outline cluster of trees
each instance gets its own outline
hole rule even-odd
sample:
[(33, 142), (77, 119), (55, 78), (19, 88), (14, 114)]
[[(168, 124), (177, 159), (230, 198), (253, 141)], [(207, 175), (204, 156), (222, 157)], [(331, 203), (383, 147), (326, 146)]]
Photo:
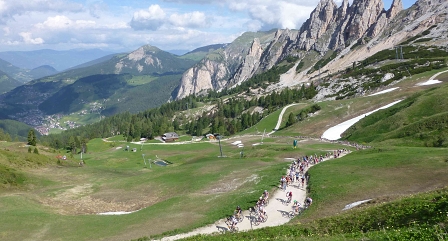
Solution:
[(280, 65), (275, 66), (263, 73), (256, 75), (241, 83), (241, 84), (230, 89), (225, 89), (219, 92), (215, 91), (209, 91), (207, 98), (219, 98), (224, 96), (236, 94), (246, 92), (253, 88), (259, 88), (257, 87), (265, 88), (271, 84), (279, 82), (280, 78), (280, 75), (286, 73), (289, 69), (293, 67), (295, 63), (291, 62), (293, 60), (297, 60), (297, 58), (291, 57), (286, 59), (288, 64)]
[(1, 127), (0, 130), (0, 141), (10, 141), (12, 140), (10, 134), (6, 132), (4, 132), (4, 131)]
[(33, 129), (30, 129), (28, 133), (28, 137), (27, 140), (28, 140), (27, 144), (32, 146), (36, 146), (37, 142), (37, 140), (35, 132)]
[(288, 117), (287, 124), (286, 122), (286, 127), (290, 126), (294, 124), (298, 121), (302, 121), (306, 119), (309, 115), (310, 114), (314, 113), (320, 110), (322, 108), (317, 104), (315, 104), (307, 108), (305, 108), (300, 111), (298, 115), (293, 115), (295, 114), (291, 112)]
[[(27, 135), (31, 127), (30, 126), (20, 122), (12, 120), (6, 119), (2, 119), (4, 120), (0, 120), (0, 140), (5, 141), (12, 141), (12, 140), (16, 142), (21, 141), (27, 141)], [(36, 135), (38, 139), (41, 135), (37, 132)]]
[[(137, 140), (143, 137), (144, 138), (152, 139), (167, 132), (176, 131), (181, 131), (189, 134), (198, 136), (202, 135), (206, 132), (230, 135), (250, 127), (255, 124), (265, 115), (285, 105), (314, 97), (317, 93), (316, 89), (312, 84), (307, 87), (303, 86), (299, 89), (286, 89), (278, 93), (274, 92), (269, 95), (247, 100), (241, 97), (235, 97), (225, 100), (215, 99), (209, 103), (218, 105), (215, 111), (209, 113), (205, 112), (199, 118), (189, 119), (178, 112), (192, 108), (196, 108), (204, 97), (200, 97), (190, 96), (184, 99), (165, 104), (159, 107), (135, 114), (131, 114), (127, 112), (108, 117), (97, 123), (65, 131), (63, 133), (42, 137), (42, 142), (55, 148), (65, 148), (76, 154), (80, 149), (85, 153), (87, 146), (85, 145), (90, 139), (99, 138), (106, 138), (115, 135), (122, 135), (128, 141)], [(255, 111), (251, 114), (249, 109), (257, 106), (262, 107), (266, 110), (262, 113)]]

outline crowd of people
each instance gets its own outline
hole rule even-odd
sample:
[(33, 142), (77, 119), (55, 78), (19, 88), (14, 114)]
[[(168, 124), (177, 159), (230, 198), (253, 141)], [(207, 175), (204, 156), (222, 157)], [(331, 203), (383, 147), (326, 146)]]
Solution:
[[(292, 162), (286, 174), (280, 178), (280, 189), (286, 193), (285, 204), (289, 205), (293, 199), (293, 191), (287, 191), (287, 188), (295, 182), (297, 188), (305, 188), (305, 187), (309, 180), (309, 175), (307, 171), (310, 165), (314, 165), (330, 158), (338, 158), (344, 153), (351, 152), (347, 149), (338, 149), (319, 156), (317, 154), (308, 156), (308, 155), (298, 158)], [(265, 207), (268, 203), (269, 193), (266, 189), (257, 201), (255, 207), (253, 207), (251, 211), (254, 215), (252, 222), (254, 221), (258, 223), (267, 221), (267, 215)], [(227, 219), (227, 223), (229, 230), (233, 231), (236, 230), (236, 225), (243, 220), (242, 211), (239, 205), (234, 212), (234, 214)], [(294, 199), (292, 207), (294, 213), (299, 213), (302, 207), (298, 201)], [(311, 197), (307, 196), (304, 201), (303, 209), (309, 208), (313, 201)]]

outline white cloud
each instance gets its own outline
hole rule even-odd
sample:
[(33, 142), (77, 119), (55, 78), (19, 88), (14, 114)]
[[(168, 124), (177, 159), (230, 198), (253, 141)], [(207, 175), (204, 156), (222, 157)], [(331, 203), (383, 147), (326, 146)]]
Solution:
[(9, 35), (11, 31), (9, 27), (3, 27), (4, 35), (7, 36)]
[(37, 45), (45, 43), (43, 42), (45, 41), (41, 38), (32, 38), (32, 33), (28, 32), (22, 32), (18, 34), (23, 38), (23, 41), (27, 44), (32, 44)]
[(48, 17), (47, 20), (42, 23), (40, 23), (36, 24), (36, 27), (42, 29), (66, 29), (71, 27), (72, 24), (73, 26), (73, 21), (69, 18), (66, 16), (60, 15), (58, 15), (54, 17)]
[(165, 20), (166, 15), (163, 9), (158, 5), (152, 5), (147, 9), (149, 10), (140, 10), (134, 13), (130, 24), (132, 28), (136, 29), (137, 30), (142, 30), (146, 29), (151, 30), (155, 30), (159, 29), (164, 22)]
[(126, 22), (119, 22), (103, 24), (100, 24), (95, 21), (91, 20), (86, 20), (82, 19), (78, 20), (72, 20), (68, 17), (63, 15), (58, 15), (53, 17), (48, 17), (44, 22), (36, 24), (35, 27), (39, 29), (57, 31), (55, 30), (79, 29), (77, 30), (88, 29), (122, 29), (129, 28)]
[[(299, 28), (319, 0), (163, 0), (150, 6), (145, 4), (142, 9), (142, 1), (90, 0), (0, 0), (0, 51), (5, 51), (9, 49), (21, 49), (21, 44), (26, 49), (39, 48), (68, 49), (70, 48), (99, 46), (120, 51), (129, 51), (137, 48), (145, 44), (150, 44), (163, 49), (191, 49), (210, 44), (231, 42), (243, 32), (250, 31), (267, 30), (273, 28)], [(152, 30), (150, 31), (134, 31), (136, 30)], [(23, 45), (26, 40), (27, 45)], [(39, 43), (43, 45), (33, 45)]]
[[(317, 4), (318, 0), (306, 0), (308, 1), (300, 0), (263, 0), (265, 1), (257, 0), (247, 0), (243, 2), (236, 0), (228, 0), (228, 5), (230, 10), (242, 12), (247, 11), (252, 20), (258, 21), (262, 24), (258, 30), (262, 29), (279, 28), (299, 29), (304, 21), (309, 17), (310, 12), (314, 9)], [(253, 27), (255, 25), (247, 25)]]
[(206, 16), (203, 12), (195, 11), (190, 13), (180, 14), (175, 13), (170, 16), (169, 20), (172, 25), (181, 27), (198, 28), (206, 27), (207, 26), (209, 21), (208, 20)]
[(35, 12), (78, 12), (83, 11), (84, 8), (82, 4), (76, 3), (69, 0), (7, 0), (0, 0), (0, 23), (5, 23), (13, 19), (18, 16)]
[(261, 29), (263, 25), (260, 21), (256, 20), (252, 20), (248, 22), (245, 25), (245, 26), (248, 31), (252, 31), (253, 32), (257, 31)]

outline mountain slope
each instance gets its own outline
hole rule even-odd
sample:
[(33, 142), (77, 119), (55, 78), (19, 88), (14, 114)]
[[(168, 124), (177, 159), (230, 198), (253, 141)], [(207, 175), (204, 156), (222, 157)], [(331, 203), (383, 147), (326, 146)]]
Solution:
[[(275, 31), (259, 32), (254, 33), (250, 32), (245, 33), (229, 44), (223, 49), (216, 50), (210, 53), (197, 64), (185, 72), (182, 77), (178, 90), (172, 95), (179, 99), (192, 94), (197, 94), (209, 90), (220, 90), (227, 86), (229, 82), (235, 82), (240, 80), (239, 77), (236, 81), (232, 80), (237, 72), (248, 72), (255, 73), (259, 66), (259, 62), (254, 62), (254, 59), (260, 58), (263, 51), (272, 41), (276, 35)], [(254, 54), (258, 57), (253, 57)], [(246, 68), (251, 69), (246, 71)], [(243, 78), (247, 77), (246, 74)], [(245, 54), (249, 52), (251, 54)]]
[(214, 44), (216, 45), (211, 45), (198, 48), (185, 54), (180, 57), (190, 59), (197, 61), (198, 61), (202, 60), (205, 56), (206, 58), (207, 54), (213, 51), (224, 48), (227, 45), (225, 44)]
[(448, 146), (448, 108), (445, 103), (448, 101), (448, 85), (444, 85), (438, 88), (433, 88), (423, 92), (420, 92), (396, 105), (392, 107), (367, 116), (351, 127), (343, 134), (343, 138), (350, 141), (363, 142), (379, 142), (387, 140), (387, 142), (395, 144), (417, 146), (429, 146), (444, 147)]
[[(105, 114), (112, 114), (124, 111), (137, 112), (168, 101), (181, 73), (193, 65), (196, 61), (189, 59), (184, 59), (151, 46), (146, 45), (128, 54), (115, 55), (107, 61), (101, 62), (95, 65), (77, 69), (73, 69), (54, 75), (35, 80), (28, 83), (0, 96), (1, 111), (10, 118), (22, 121), (35, 126), (42, 122), (45, 115), (58, 113), (67, 114), (77, 111), (85, 110), (89, 112), (103, 110)], [(107, 109), (97, 103), (103, 103), (107, 100)], [(151, 88), (159, 88), (155, 93)], [(147, 93), (142, 93), (143, 89)]]
[[(304, 66), (295, 71), (291, 68), (291, 73), (283, 78), (284, 83), (271, 87), (270, 90), (317, 81), (321, 74), (327, 75), (343, 70), (351, 65), (385, 49), (389, 49), (414, 36), (437, 25), (437, 29), (431, 37), (438, 40), (433, 43), (439, 46), (446, 46), (446, 41), (441, 40), (446, 34), (448, 1), (431, 1), (419, 0), (409, 9), (403, 11), (402, 0), (394, 0), (390, 8), (386, 12), (382, 0), (354, 0), (352, 5), (346, 0), (339, 6), (332, 0), (321, 0), (306, 22), (302, 26), (299, 31), (293, 30), (278, 30), (263, 41), (256, 36), (251, 39), (246, 39), (246, 47), (239, 52), (231, 52), (229, 48), (235, 43), (229, 44), (221, 53), (214, 54), (221, 57), (212, 59), (208, 56), (198, 64), (184, 73), (178, 91), (174, 95), (178, 100), (192, 94), (206, 93), (209, 89), (215, 91), (233, 87), (248, 79), (257, 73), (266, 71), (276, 64), (289, 57), (299, 58), (296, 64)], [(234, 42), (244, 39), (244, 35), (239, 38)]]
[(59, 72), (51, 66), (47, 65), (42, 65), (44, 66), (40, 66), (29, 71), (29, 74), (34, 78), (32, 79), (37, 79), (52, 75), (53, 75)]
[(7, 74), (11, 77), (21, 82), (21, 83), (25, 83), (33, 79), (33, 76), (30, 75), (27, 70), (23, 69), (20, 68), (2, 59), (0, 59), (0, 71), (1, 71)]
[(99, 49), (81, 50), (77, 49), (61, 51), (52, 50), (46, 49), (41, 50), (31, 51), (12, 51), (0, 52), (0, 58), (6, 60), (14, 65), (24, 69), (33, 69), (43, 65), (48, 65), (53, 66), (56, 70), (61, 71), (102, 57), (108, 55), (112, 54), (112, 52), (104, 51)]
[(9, 91), (21, 85), (22, 85), (22, 83), (8, 76), (9, 75), (0, 70), (0, 93), (4, 93)]

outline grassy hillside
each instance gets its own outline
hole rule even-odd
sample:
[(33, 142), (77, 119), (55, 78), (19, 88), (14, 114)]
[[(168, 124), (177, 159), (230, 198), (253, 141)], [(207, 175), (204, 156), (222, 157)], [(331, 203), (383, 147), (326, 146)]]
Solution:
[(0, 93), (4, 93), (9, 91), (21, 85), (22, 83), (8, 76), (7, 74), (0, 70)]
[[(47, 167), (56, 164), (55, 158), (51, 158), (46, 150), (47, 148), (39, 146), (35, 147), (31, 147), (27, 146), (23, 143), (5, 142), (1, 142), (0, 157), (0, 194), (6, 193), (10, 190), (14, 191), (21, 190), (27, 190), (39, 182), (38, 178), (31, 177), (30, 170), (37, 168)], [(37, 149), (38, 154), (34, 153), (34, 149)]]
[(448, 85), (442, 85), (441, 87), (437, 87), (421, 92), (415, 94), (392, 107), (378, 112), (368, 116), (357, 123), (344, 133), (344, 139), (352, 141), (363, 142), (377, 142), (386, 141), (391, 144), (399, 145), (418, 146), (429, 146), (444, 147), (448, 146), (448, 106), (445, 104), (448, 103)]
[[(0, 120), (0, 127), (4, 132), (9, 134), (13, 141), (16, 137), (21, 141), (26, 141), (27, 139), (28, 133), (31, 128), (32, 130), (32, 127), (21, 122), (16, 121), (7, 119), (2, 119), (4, 120)], [(40, 135), (36, 130), (36, 136), (39, 137)]]

